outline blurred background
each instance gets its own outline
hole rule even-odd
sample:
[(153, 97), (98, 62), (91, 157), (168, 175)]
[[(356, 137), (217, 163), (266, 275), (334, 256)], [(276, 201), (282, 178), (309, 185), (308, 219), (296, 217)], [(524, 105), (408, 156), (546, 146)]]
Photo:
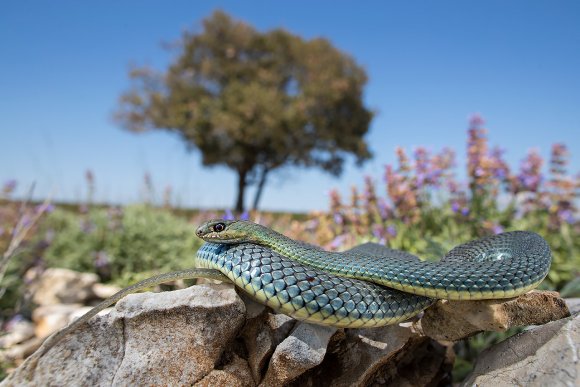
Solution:
[[(101, 2), (88, 6), (71, 0), (54, 3), (26, 1), (4, 4), (0, 18), (1, 69), (0, 76), (0, 266), (1, 316), (5, 331), (15, 320), (30, 319), (34, 305), (31, 287), (47, 268), (64, 268), (97, 274), (100, 281), (123, 286), (153, 274), (192, 266), (198, 242), (191, 233), (200, 222), (215, 217), (251, 219), (293, 237), (338, 251), (369, 240), (409, 251), (427, 259), (438, 259), (457, 244), (486, 235), (517, 229), (536, 231), (550, 242), (555, 261), (543, 288), (561, 291), (564, 297), (580, 297), (580, 226), (578, 209), (580, 190), (580, 5), (575, 1), (395, 2), (370, 1), (358, 6), (328, 1), (283, 3), (260, 1)], [(483, 334), (457, 345), (456, 380), (462, 380), (479, 350), (514, 333)], [(2, 368), (9, 370), (15, 359), (4, 359)]]

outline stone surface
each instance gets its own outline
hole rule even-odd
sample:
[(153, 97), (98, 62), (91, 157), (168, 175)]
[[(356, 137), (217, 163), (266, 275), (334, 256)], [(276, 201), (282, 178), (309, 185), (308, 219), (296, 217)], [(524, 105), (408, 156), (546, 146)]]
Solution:
[(32, 300), (35, 304), (43, 306), (57, 304), (67, 304), (84, 303), (94, 297), (93, 287), (98, 281), (98, 275), (91, 273), (81, 273), (66, 269), (52, 268), (43, 272), (39, 279), (33, 282), (31, 288), (33, 296)]
[(506, 340), (488, 349), (481, 354), (477, 361), (473, 371), (464, 381), (463, 386), (510, 386), (514, 385), (523, 386), (580, 386), (580, 311), (571, 317), (556, 321), (525, 331)]
[(5, 380), (1, 385), (84, 385), (88, 386), (115, 385), (180, 385), (196, 383), (208, 375), (219, 362), (226, 346), (236, 337), (244, 322), (245, 306), (231, 285), (201, 285), (178, 291), (153, 294), (147, 293), (128, 296), (119, 302), (113, 312), (103, 316), (97, 316), (85, 327), (66, 337), (34, 364), (26, 362)]
[[(272, 386), (372, 386), (377, 385), (422, 386), (450, 385), (454, 355), (452, 345), (447, 341), (483, 330), (496, 330), (530, 323), (539, 324), (568, 312), (564, 302), (554, 292), (533, 292), (514, 300), (475, 302), (440, 302), (425, 313), (422, 321), (413, 320), (396, 325), (370, 329), (337, 329), (312, 325), (278, 314), (244, 296), (240, 297), (231, 284), (202, 284), (183, 290), (161, 293), (143, 293), (126, 297), (108, 314), (104, 312), (65, 338), (36, 362), (26, 361), (1, 385), (121, 385)], [(543, 384), (549, 372), (553, 372), (555, 383), (577, 381), (578, 336), (576, 320), (569, 319), (534, 328), (518, 337), (537, 332), (526, 342), (515, 341), (507, 347), (499, 347), (498, 353), (482, 356), (470, 380), (485, 385), (510, 384), (522, 377), (529, 384)], [(38, 347), (40, 339), (25, 342), (0, 353), (6, 360), (10, 350), (22, 357)], [(78, 310), (74, 305), (54, 305), (37, 308), (36, 320), (48, 319), (50, 309), (68, 308)], [(88, 308), (73, 313), (66, 313), (65, 323)], [(580, 308), (578, 300), (566, 300), (571, 308)], [(443, 324), (439, 331), (433, 329), (433, 324)], [(437, 338), (443, 342), (424, 335), (424, 331)]]
[(256, 385), (251, 373), (248, 363), (243, 359), (236, 355), (233, 355), (231, 361), (220, 369), (213, 370), (201, 380), (194, 385), (197, 386), (210, 387), (217, 386), (246, 387), (252, 387)]
[(33, 337), (35, 328), (33, 324), (30, 322), (22, 319), (22, 320), (11, 323), (7, 330), (6, 334), (0, 337), (0, 348), (4, 348), (11, 347), (15, 345), (23, 342)]
[(242, 335), (248, 354), (248, 362), (252, 373), (253, 379), (257, 382), (261, 380), (268, 362), (275, 349), (287, 336), (296, 323), (296, 321), (290, 317), (280, 314), (276, 314), (268, 313), (264, 308), (264, 313), (247, 320)]
[(426, 335), (437, 340), (456, 341), (465, 338), (482, 331), (504, 331), (511, 327), (531, 325), (538, 325), (570, 316), (569, 311), (564, 300), (560, 298), (558, 292), (546, 291), (533, 291), (513, 299), (503, 300), (457, 301), (440, 300), (426, 310), (421, 320), (421, 327)]
[(42, 343), (44, 339), (33, 337), (23, 342), (15, 345), (0, 351), (0, 362), (7, 362), (19, 364), (38, 349)]
[(119, 291), (123, 289), (119, 287), (119, 286), (107, 284), (95, 283), (91, 288), (91, 290), (95, 297), (102, 299), (105, 299), (110, 297)]
[(570, 299), (565, 299), (565, 301), (569, 309), (571, 314), (575, 314), (579, 312), (580, 312), (580, 298), (568, 298)]
[(32, 319), (35, 324), (34, 332), (36, 337), (45, 338), (60, 329), (66, 326), (71, 321), (71, 316), (79, 312), (79, 310), (86, 310), (82, 304), (57, 304), (53, 305), (49, 305), (41, 306), (35, 309), (32, 315)]
[(331, 337), (338, 330), (335, 328), (314, 325), (302, 322), (298, 322), (289, 336), (278, 345), (272, 356), (264, 379), (263, 384), (267, 386), (282, 386), (287, 384), (308, 370), (322, 363)]
[(309, 385), (356, 386), (382, 385), (405, 386), (415, 386), (440, 385), (449, 380), (454, 358), (451, 346), (444, 346), (418, 332), (410, 322), (396, 325), (370, 329), (347, 329), (342, 335), (336, 334), (329, 346), (328, 353), (323, 362), (320, 366), (306, 373), (291, 384), (296, 386)]

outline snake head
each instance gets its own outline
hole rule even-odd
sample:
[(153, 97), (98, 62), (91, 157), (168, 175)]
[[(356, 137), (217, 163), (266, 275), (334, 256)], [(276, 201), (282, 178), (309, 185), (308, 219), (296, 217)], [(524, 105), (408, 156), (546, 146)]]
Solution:
[(239, 220), (230, 220), (215, 219), (206, 222), (197, 228), (196, 233), (197, 236), (205, 241), (210, 242), (228, 244), (234, 244), (252, 241), (249, 235), (249, 232), (253, 223)]

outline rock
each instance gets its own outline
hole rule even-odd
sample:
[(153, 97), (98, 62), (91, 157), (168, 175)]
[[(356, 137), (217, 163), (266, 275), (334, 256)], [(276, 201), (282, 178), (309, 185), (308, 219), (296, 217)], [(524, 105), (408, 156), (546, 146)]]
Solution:
[(112, 296), (119, 291), (123, 289), (118, 286), (106, 284), (96, 283), (92, 286), (91, 290), (95, 297), (102, 299), (104, 299), (108, 298)]
[(286, 338), (297, 322), (296, 320), (288, 316), (281, 314), (268, 314), (267, 319), (267, 326), (271, 333), (272, 337), (272, 341), (276, 347), (280, 343)]
[(478, 359), (472, 372), (463, 383), (464, 386), (509, 385), (538, 386), (580, 386), (580, 311), (571, 317), (556, 321), (525, 331), (506, 340), (482, 352)]
[(276, 347), (287, 337), (290, 331), (294, 326), (297, 321), (290, 317), (280, 314), (264, 313), (252, 319), (248, 319), (244, 328), (242, 335), (248, 354), (248, 361), (254, 380), (258, 383), (262, 378), (264, 369)]
[(297, 386), (306, 385), (359, 386), (382, 385), (405, 386), (439, 385), (446, 381), (450, 380), (451, 370), (453, 366), (454, 356), (452, 348), (442, 345), (431, 339), (424, 336), (409, 323), (401, 324), (369, 329), (346, 329), (343, 336), (329, 345), (329, 351), (322, 364), (318, 367), (303, 375), (292, 384)]
[(94, 297), (93, 287), (98, 281), (98, 275), (91, 273), (81, 273), (66, 269), (52, 268), (47, 270), (32, 284), (31, 289), (33, 294), (32, 301), (36, 304), (41, 306), (59, 304), (74, 304), (78, 303), (82, 304)]
[(270, 386), (281, 386), (287, 384), (308, 370), (322, 363), (327, 350), (327, 346), (332, 336), (337, 330), (336, 328), (315, 325), (302, 322), (299, 322), (292, 333), (283, 341), (278, 346), (273, 354), (263, 381), (263, 385)]
[(9, 348), (5, 350), (0, 351), (0, 362), (14, 362), (19, 364), (25, 359), (38, 349), (42, 343), (44, 339), (35, 337), (33, 337), (28, 340), (24, 342), (14, 345)]
[(0, 337), (0, 347), (5, 348), (10, 347), (25, 341), (33, 337), (34, 335), (34, 324), (26, 320), (22, 319), (10, 324), (6, 334)]
[[(75, 310), (70, 314), (69, 318), (68, 323), (70, 323), (78, 318), (79, 318), (92, 309), (93, 308), (88, 306), (84, 306)], [(105, 315), (109, 313), (113, 310), (112, 306), (111, 308), (107, 308), (103, 310), (98, 313), (99, 316)]]
[(51, 335), (51, 334), (64, 327), (71, 321), (71, 316), (80, 310), (84, 310), (83, 304), (57, 304), (55, 305), (49, 305), (37, 307), (33, 312), (32, 319), (35, 323), (34, 332), (37, 338), (45, 338)]
[(110, 314), (95, 317), (88, 324), (65, 338), (39, 359), (38, 363), (26, 362), (5, 380), (1, 385), (96, 385), (175, 385), (194, 384), (210, 374), (221, 358), (227, 345), (236, 337), (244, 322), (245, 306), (231, 285), (201, 285), (178, 291), (159, 293), (147, 293), (131, 295), (120, 301)]
[(212, 371), (200, 381), (195, 384), (195, 386), (204, 387), (220, 386), (243, 387), (252, 387), (256, 385), (253, 379), (248, 363), (243, 359), (233, 354), (233, 359), (221, 369), (216, 369)]
[(511, 327), (531, 325), (538, 325), (570, 316), (570, 313), (564, 301), (557, 292), (549, 291), (532, 291), (516, 298), (504, 300), (458, 301), (440, 300), (426, 310), (421, 321), (421, 327), (426, 335), (437, 340), (456, 341), (465, 338), (482, 331), (504, 331)]
[(241, 292), (238, 294), (243, 301), (246, 307), (246, 318), (248, 321), (253, 319), (263, 314), (270, 309), (266, 307), (266, 306), (255, 301), (243, 292)]
[(570, 299), (565, 299), (565, 301), (569, 309), (571, 314), (575, 314), (579, 312), (580, 312), (580, 298), (568, 298)]
[[(533, 292), (513, 300), (470, 302), (440, 302), (425, 312), (423, 319), (374, 329), (337, 329), (313, 325), (278, 314), (248, 298), (239, 296), (232, 284), (205, 284), (174, 292), (137, 294), (126, 297), (108, 314), (101, 314), (61, 341), (36, 362), (26, 361), (1, 385), (160, 385), (297, 386), (331, 385), (336, 386), (369, 386), (374, 385), (429, 386), (450, 385), (454, 354), (450, 341), (484, 330), (502, 330), (515, 325), (540, 324), (566, 314), (568, 309), (555, 292)], [(578, 314), (574, 319), (560, 320), (531, 330), (496, 346), (498, 352), (482, 356), (470, 378), (471, 384), (510, 384), (522, 377), (522, 384), (545, 384), (548, 373), (553, 371), (555, 384), (578, 382)], [(75, 305), (54, 305), (37, 308), (34, 321), (42, 322), (61, 315), (64, 324), (74, 316)], [(38, 346), (31, 340), (13, 348), (22, 356)], [(16, 359), (5, 350), (1, 355), (6, 359)], [(573, 309), (580, 305), (575, 300), (567, 300)]]

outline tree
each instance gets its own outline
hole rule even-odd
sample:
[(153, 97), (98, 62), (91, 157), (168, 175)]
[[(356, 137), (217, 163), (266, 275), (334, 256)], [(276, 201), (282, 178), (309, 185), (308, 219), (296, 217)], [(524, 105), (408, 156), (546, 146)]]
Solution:
[(347, 155), (354, 155), (359, 166), (372, 156), (363, 138), (368, 130), (373, 113), (363, 105), (362, 92), (367, 80), (365, 72), (350, 56), (337, 50), (324, 38), (305, 40), (282, 29), (262, 33), (245, 23), (234, 20), (223, 12), (217, 11), (203, 21), (203, 31), (199, 33), (185, 32), (178, 45), (179, 54), (164, 74), (145, 67), (131, 70), (132, 87), (121, 96), (116, 118), (124, 128), (136, 133), (156, 128), (178, 133), (190, 149), (199, 149), (205, 166), (224, 165), (236, 172), (238, 176), (236, 211), (243, 211), (245, 188), (251, 184), (258, 184), (254, 207), (258, 205), (262, 191), (270, 174), (282, 166), (318, 167), (336, 176), (340, 175)]

